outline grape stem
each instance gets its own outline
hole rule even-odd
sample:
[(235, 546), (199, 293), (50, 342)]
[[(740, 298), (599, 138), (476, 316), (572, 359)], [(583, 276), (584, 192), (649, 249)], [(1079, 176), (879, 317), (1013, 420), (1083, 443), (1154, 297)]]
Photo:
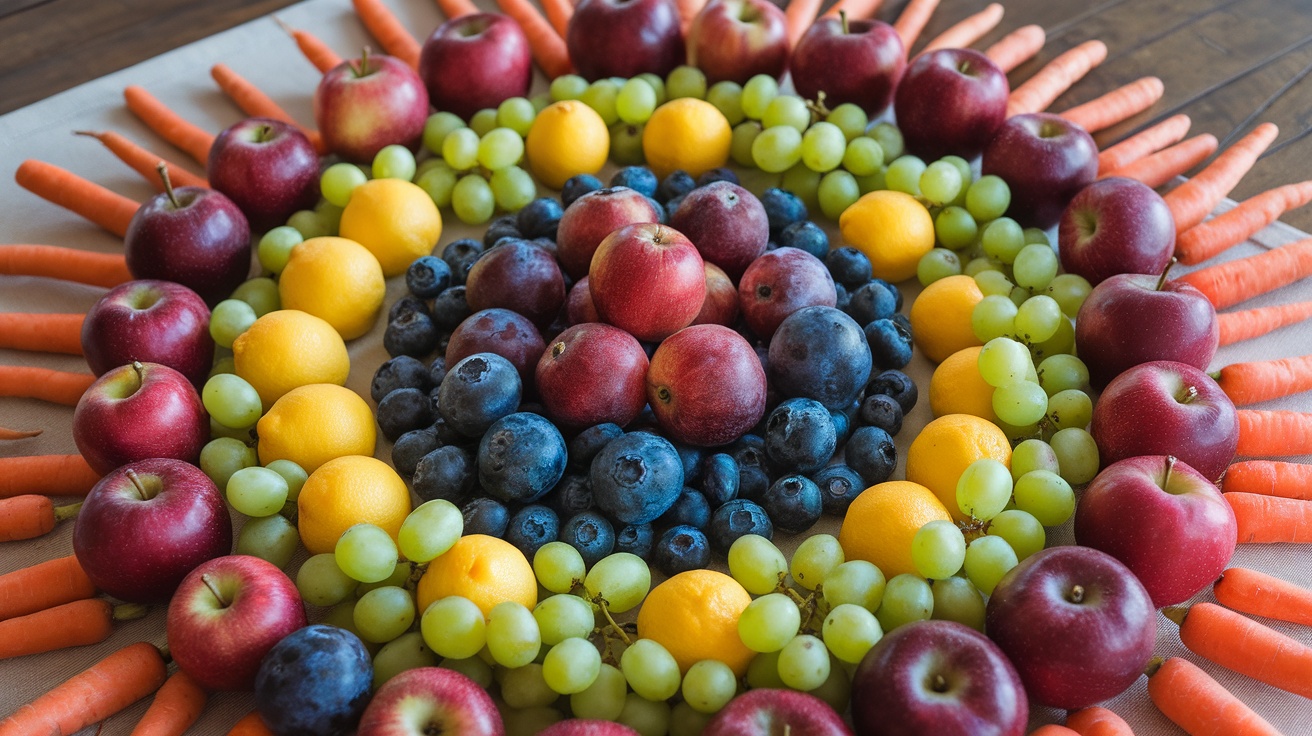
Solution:
[(831, 111), (825, 104), (826, 93), (822, 90), (817, 92), (816, 101), (806, 100), (805, 102), (807, 109), (812, 113), (812, 124), (828, 117)]
[(592, 602), (598, 606), (608, 623), (608, 627), (621, 639), (626, 646), (632, 644), (632, 640), (628, 636), (621, 626), (614, 619), (609, 610), (609, 605), (604, 597), (597, 595), (592, 598)]

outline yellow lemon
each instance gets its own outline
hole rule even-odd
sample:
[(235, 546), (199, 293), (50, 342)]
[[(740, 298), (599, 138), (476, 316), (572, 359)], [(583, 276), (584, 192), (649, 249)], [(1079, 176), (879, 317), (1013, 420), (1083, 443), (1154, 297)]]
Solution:
[(639, 637), (651, 639), (665, 647), (684, 671), (700, 660), (713, 659), (728, 665), (739, 677), (744, 674), (754, 655), (742, 642), (738, 632), (738, 618), (751, 601), (751, 595), (735, 580), (726, 574), (710, 570), (694, 570), (677, 574), (652, 589), (642, 604), (637, 620)]
[(537, 587), (536, 578), (530, 563), (519, 549), (500, 539), (482, 534), (472, 534), (460, 538), (448, 551), (431, 561), (417, 587), (418, 608), (421, 613), (434, 601), (449, 596), (463, 596), (479, 606), (486, 617), (497, 604), (507, 601), (520, 603), (531, 610), (537, 605)]
[(283, 308), (300, 310), (325, 320), (346, 340), (361, 336), (370, 329), (384, 301), (386, 286), (382, 270), (376, 258), (364, 247), (349, 239), (337, 237), (317, 237), (296, 245), (277, 283)]
[(994, 423), (997, 418), (992, 406), (992, 396), (994, 388), (984, 381), (978, 370), (978, 357), (983, 347), (975, 346), (957, 351), (937, 366), (932, 376), (929, 388), (929, 400), (932, 413), (936, 417), (952, 414), (967, 414), (983, 418)]
[(281, 459), (291, 460), (310, 473), (330, 460), (347, 455), (373, 455), (376, 442), (375, 420), (369, 406), (359, 395), (349, 389), (332, 384), (312, 384), (294, 389), (281, 397), (257, 423), (258, 446), (257, 451), (262, 465)]
[(724, 166), (730, 154), (732, 131), (727, 119), (714, 105), (696, 98), (680, 98), (667, 102), (656, 109), (644, 127), (642, 140), (643, 152), (649, 167), (661, 178), (676, 170), (683, 170), (695, 177), (711, 169)]
[(860, 559), (875, 564), (888, 579), (899, 574), (917, 572), (911, 558), (911, 542), (916, 532), (926, 523), (938, 520), (952, 520), (948, 510), (930, 489), (913, 482), (891, 481), (869, 487), (854, 499), (845, 515), (839, 535), (839, 541), (847, 560)]
[(411, 508), (409, 491), (404, 481), (389, 465), (372, 457), (353, 455), (336, 458), (318, 467), (305, 482), (298, 498), (298, 528), (303, 543), (311, 554), (331, 553), (342, 533), (355, 524), (366, 523), (377, 525), (386, 531), (395, 539)]
[(839, 217), (839, 227), (844, 240), (867, 256), (871, 262), (874, 276), (896, 283), (914, 277), (920, 258), (934, 248), (935, 234), (933, 221), (925, 207), (911, 195), (889, 190), (879, 190), (867, 193), (846, 209)]
[(291, 389), (311, 384), (345, 384), (350, 370), (349, 357), (342, 336), (325, 320), (300, 310), (284, 309), (268, 313), (258, 319), (233, 342), (234, 372), (256, 388), (266, 409)]
[(935, 419), (925, 426), (913, 441), (907, 452), (906, 480), (928, 487), (957, 520), (965, 520), (956, 502), (956, 486), (961, 473), (974, 461), (984, 458), (990, 458), (1010, 467), (1011, 446), (1005, 433), (997, 426), (986, 419), (966, 414), (950, 414)]
[(537, 180), (552, 189), (560, 189), (569, 178), (579, 174), (595, 174), (606, 164), (610, 144), (609, 131), (600, 115), (585, 103), (575, 100), (555, 102), (542, 110), (533, 122), (525, 142), (525, 149), (530, 169)]
[(916, 345), (931, 361), (938, 363), (964, 348), (983, 345), (974, 332), (971, 319), (975, 306), (983, 299), (983, 295), (973, 277), (962, 275), (954, 275), (935, 281), (925, 288), (912, 304), (909, 316)]
[(355, 187), (342, 213), (339, 232), (341, 236), (361, 244), (377, 259), (386, 277), (402, 274), (416, 258), (430, 254), (442, 234), (442, 220), (437, 206), (425, 191), (413, 183), (398, 179), (375, 179)]

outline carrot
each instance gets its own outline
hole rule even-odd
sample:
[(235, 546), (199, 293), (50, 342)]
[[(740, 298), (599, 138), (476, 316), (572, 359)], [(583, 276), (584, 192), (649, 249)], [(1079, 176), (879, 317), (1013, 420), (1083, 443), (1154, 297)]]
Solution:
[(117, 157), (138, 173), (158, 190), (163, 192), (163, 186), (157, 171), (158, 164), (162, 162), (167, 165), (172, 181), (179, 186), (209, 187), (208, 181), (139, 146), (120, 134), (113, 132), (74, 131), (76, 135), (88, 136), (98, 140)]
[(0, 313), (0, 347), (26, 351), (82, 355), (81, 330), (84, 314), (38, 313)]
[(54, 278), (108, 288), (132, 280), (123, 255), (95, 253), (79, 249), (56, 246), (29, 244), (0, 245), (0, 274)]
[(132, 732), (130, 736), (181, 736), (199, 717), (206, 703), (207, 693), (187, 674), (180, 669), (167, 679), (157, 692), (153, 701)]
[(1292, 543), (1299, 544), (1312, 543), (1312, 502), (1302, 500), (1236, 492), (1223, 493), (1235, 514), (1239, 543)]
[(1190, 606), (1163, 609), (1164, 614), (1180, 625), (1180, 640), (1192, 651), (1221, 666), (1277, 688), (1306, 697), (1312, 697), (1312, 647), (1298, 641), (1231, 610), (1212, 603), (1202, 602)]
[(1066, 727), (1082, 736), (1134, 736), (1132, 729), (1119, 715), (1105, 708), (1097, 706), (1090, 706), (1068, 715), (1066, 722)]
[(209, 151), (216, 136), (185, 120), (144, 89), (135, 85), (129, 85), (123, 92), (128, 109), (163, 139), (186, 153), (203, 166), (207, 166)]
[(569, 0), (541, 0), (541, 4), (548, 21), (562, 39), (566, 36), (569, 23), (574, 11), (574, 7)]
[(1285, 212), (1302, 207), (1312, 201), (1312, 180), (1270, 189), (1246, 200), (1230, 210), (1180, 233), (1176, 242), (1176, 256), (1183, 263), (1192, 265), (1209, 259), (1242, 242), (1274, 222)]
[(883, 4), (883, 0), (838, 0), (827, 10), (820, 17), (838, 17), (841, 12), (846, 14), (849, 19), (864, 19), (871, 18)]
[(1214, 585), (1213, 591), (1218, 601), (1226, 607), (1245, 613), (1305, 625), (1312, 625), (1312, 591), (1282, 579), (1257, 571), (1244, 568), (1228, 568)]
[(1156, 661), (1149, 666), (1147, 689), (1150, 698), (1159, 711), (1191, 736), (1281, 736), (1278, 731), (1198, 667), (1187, 660), (1172, 656), (1164, 662)]
[(1275, 139), (1279, 132), (1277, 126), (1271, 123), (1262, 123), (1222, 153), (1210, 164), (1197, 175), (1167, 194), (1164, 198), (1173, 215), (1177, 232), (1183, 232), (1200, 223), (1234, 187)]
[(440, 10), (448, 19), (452, 19), (466, 15), (483, 12), (478, 8), (469, 0), (436, 0)]
[(795, 47), (799, 39), (814, 22), (824, 0), (790, 0), (784, 9), (785, 15), (785, 25), (790, 47)]
[(0, 723), (0, 736), (26, 736), (34, 734), (64, 736), (110, 717), (158, 689), (166, 678), (166, 665), (158, 649), (150, 643), (139, 642), (119, 650), (24, 706)]
[(1224, 367), (1212, 375), (1236, 406), (1248, 405), (1307, 391), (1312, 390), (1312, 355), (1274, 360), (1236, 363)]
[(497, 4), (503, 12), (516, 20), (527, 37), (534, 60), (550, 80), (569, 72), (572, 67), (564, 41), (549, 24), (531, 0), (497, 0)]
[(1218, 140), (1212, 134), (1201, 134), (1133, 161), (1121, 168), (1100, 173), (1098, 178), (1121, 177), (1135, 179), (1153, 188), (1162, 186), (1200, 164), (1215, 152), (1218, 146)]
[(1283, 327), (1301, 322), (1312, 317), (1312, 301), (1217, 314), (1220, 333), (1219, 345), (1227, 345), (1261, 336)]
[(399, 59), (411, 67), (417, 69), (421, 50), (421, 45), (409, 32), (381, 0), (351, 0), (356, 12), (366, 29), (379, 43), (387, 54)]
[(36, 367), (0, 366), (0, 397), (32, 398), (71, 406), (75, 406), (82, 395), (97, 378), (92, 374), (59, 371)]
[(1239, 421), (1238, 455), (1250, 457), (1289, 456), (1312, 453), (1312, 413), (1303, 413), (1291, 411), (1265, 411), (1240, 409), (1237, 413)]
[(1100, 176), (1121, 168), (1145, 156), (1182, 140), (1190, 128), (1191, 120), (1187, 115), (1177, 114), (1119, 142), (1099, 153), (1098, 168)]
[(1090, 133), (1105, 129), (1130, 118), (1146, 110), (1162, 98), (1164, 91), (1164, 84), (1160, 78), (1149, 76), (1143, 77), (1090, 101), (1064, 111), (1061, 116), (1084, 127)]
[(1008, 118), (1017, 114), (1039, 112), (1044, 110), (1063, 93), (1106, 58), (1107, 48), (1103, 42), (1091, 39), (1057, 56), (1029, 79), (1014, 89), (1009, 96), (1006, 114)]
[(1041, 26), (1032, 24), (1016, 29), (986, 49), (985, 55), (996, 64), (1004, 73), (1009, 72), (1021, 64), (1037, 55), (1046, 42), (1046, 34)]
[(97, 590), (73, 554), (20, 569), (0, 576), (0, 621), (30, 614), (63, 604), (92, 597)]
[(116, 606), (102, 598), (87, 598), (56, 606), (26, 615), (0, 621), (0, 659), (4, 659), (99, 643), (110, 636), (113, 622), (140, 618), (146, 615), (147, 607), (139, 604), (123, 604)]
[(48, 497), (33, 494), (28, 494), (0, 500), (0, 542), (24, 540), (41, 536), (52, 531), (57, 523), (74, 517), (81, 506), (81, 502), (62, 506), (56, 508)]
[(326, 73), (342, 63), (343, 59), (325, 43), (308, 31), (291, 27), (275, 16), (274, 21), (293, 38), (302, 54), (319, 72)]
[(16, 430), (3, 427), (0, 427), (0, 440), (14, 440), (30, 438), (41, 434), (43, 430)]
[(1049, 724), (1030, 732), (1028, 736), (1080, 736), (1077, 732), (1063, 725)]
[(1289, 284), (1312, 274), (1312, 237), (1255, 255), (1204, 268), (1179, 277), (1180, 281), (1191, 284), (1204, 293), (1217, 309), (1222, 309)]
[(268, 728), (261, 719), (258, 711), (252, 711), (237, 722), (228, 733), (228, 736), (273, 736), (272, 732)]
[(939, 5), (939, 0), (910, 0), (903, 9), (893, 25), (902, 41), (904, 48), (909, 56), (912, 47), (929, 21), (933, 13)]
[(139, 203), (54, 165), (40, 161), (29, 159), (21, 163), (15, 174), (15, 180), (19, 185), (40, 197), (71, 211), (120, 237), (125, 237), (130, 222), (139, 207)]
[(995, 28), (1000, 22), (1004, 14), (1004, 7), (997, 3), (991, 3), (983, 10), (960, 21), (929, 41), (921, 52), (942, 48), (967, 48)]
[(1222, 489), (1226, 492), (1240, 492), (1304, 500), (1312, 500), (1312, 465), (1279, 461), (1252, 460), (1232, 463), (1224, 473)]
[(34, 494), (53, 496), (85, 496), (100, 479), (100, 475), (94, 472), (80, 454), (67, 455), (48, 455), (0, 458), (0, 498), (10, 498), (17, 495)]
[[(273, 119), (293, 125), (305, 134), (320, 155), (326, 152), (322, 138), (317, 131), (301, 125), (260, 89), (223, 63), (211, 67), (211, 75), (224, 93), (248, 116)], [(174, 179), (174, 186), (186, 185)]]

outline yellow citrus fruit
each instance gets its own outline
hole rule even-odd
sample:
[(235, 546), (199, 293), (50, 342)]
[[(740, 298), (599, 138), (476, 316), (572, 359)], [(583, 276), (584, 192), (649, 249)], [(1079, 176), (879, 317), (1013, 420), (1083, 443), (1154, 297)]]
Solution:
[(346, 340), (361, 336), (370, 329), (384, 301), (386, 286), (382, 270), (376, 258), (363, 246), (349, 239), (337, 237), (319, 237), (307, 240), (294, 247), (278, 282), (280, 298), (283, 308), (300, 310), (324, 319)]
[(931, 490), (914, 482), (904, 481), (891, 481), (869, 487), (854, 499), (845, 516), (839, 535), (839, 541), (847, 560), (860, 559), (874, 564), (889, 578), (899, 574), (917, 572), (911, 558), (911, 545), (914, 535), (924, 524), (938, 520), (952, 520), (949, 512)]
[(972, 276), (954, 275), (935, 281), (925, 288), (912, 304), (909, 316), (916, 345), (933, 363), (939, 363), (958, 351), (968, 347), (977, 346), (983, 344), (974, 333), (971, 319), (974, 308), (984, 297)]
[(595, 174), (606, 164), (610, 143), (609, 131), (600, 115), (585, 103), (575, 100), (554, 102), (542, 110), (533, 122), (525, 142), (525, 151), (532, 174), (538, 181), (553, 189), (560, 189), (569, 178), (579, 174)]
[(956, 500), (956, 486), (961, 473), (974, 461), (988, 457), (1009, 466), (1011, 454), (1011, 446), (1005, 433), (989, 420), (966, 414), (949, 414), (935, 419), (925, 426), (913, 441), (907, 452), (906, 480), (928, 487), (952, 514), (953, 518), (962, 520), (966, 518), (959, 510)]
[(376, 433), (373, 415), (368, 404), (355, 391), (333, 384), (311, 384), (294, 389), (281, 397), (257, 423), (258, 455), (262, 465), (281, 459), (293, 461), (307, 472), (313, 472), (325, 463), (340, 457), (356, 455), (371, 456), (375, 451)]
[(313, 384), (329, 384), (344, 385), (348, 377), (350, 366), (348, 353), (341, 335), (325, 320), (300, 310), (282, 309), (263, 315), (233, 342), (234, 372), (256, 389), (266, 409), (286, 393), (297, 387)]
[(919, 259), (934, 247), (935, 233), (933, 221), (925, 207), (911, 195), (889, 190), (878, 190), (867, 193), (843, 211), (839, 218), (839, 227), (844, 240), (867, 256), (871, 262), (874, 276), (896, 283), (915, 276)]
[(656, 641), (666, 648), (684, 671), (700, 660), (713, 659), (728, 665), (739, 676), (743, 676), (754, 655), (742, 642), (738, 632), (738, 618), (751, 601), (751, 595), (735, 580), (726, 574), (710, 570), (694, 570), (677, 574), (652, 589), (643, 603), (637, 618), (638, 636)]
[(375, 179), (355, 187), (342, 213), (339, 230), (341, 237), (358, 242), (376, 257), (385, 276), (391, 277), (403, 273), (416, 258), (430, 254), (442, 234), (442, 220), (437, 206), (425, 191), (413, 183), (398, 179)]
[(301, 539), (311, 554), (332, 552), (341, 534), (353, 525), (367, 523), (379, 526), (395, 539), (404, 520), (411, 510), (410, 494), (405, 482), (389, 465), (372, 457), (353, 455), (329, 460), (311, 473), (305, 482), (298, 498), (298, 526)]
[(951, 414), (967, 414), (980, 417), (992, 422), (997, 420), (992, 405), (992, 396), (994, 388), (984, 381), (978, 370), (978, 357), (983, 347), (975, 346), (956, 351), (935, 368), (929, 387), (929, 400), (932, 413), (936, 418)]
[(644, 127), (642, 141), (643, 151), (648, 165), (660, 178), (681, 169), (696, 177), (708, 170), (724, 166), (728, 159), (731, 145), (732, 131), (726, 118), (714, 105), (696, 98), (680, 98), (666, 103), (656, 109)]
[(473, 534), (462, 537), (447, 551), (430, 562), (417, 587), (418, 608), (421, 613), (434, 601), (449, 596), (463, 596), (479, 606), (485, 616), (498, 604), (507, 601), (520, 603), (531, 610), (537, 605), (537, 585), (532, 566), (519, 549), (500, 539), (482, 534)]

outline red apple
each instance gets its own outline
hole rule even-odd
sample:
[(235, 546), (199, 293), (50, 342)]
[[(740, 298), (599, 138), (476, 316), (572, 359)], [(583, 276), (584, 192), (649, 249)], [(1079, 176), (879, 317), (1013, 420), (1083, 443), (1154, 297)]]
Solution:
[(286, 122), (265, 118), (247, 118), (222, 131), (211, 146), (206, 174), (212, 187), (229, 197), (243, 212), (254, 229), (262, 231), (285, 223), (289, 216), (299, 210), (312, 208), (318, 200), (320, 168), (318, 154), (309, 140), (298, 128)]
[(200, 296), (187, 287), (172, 282), (155, 280), (140, 280), (125, 283), (111, 289), (88, 310), (81, 331), (82, 351), (93, 374), (99, 376), (114, 368), (137, 361), (159, 363), (179, 371), (196, 387), (202, 386), (213, 364), (214, 344), (208, 328), (210, 311)]
[(306, 613), (295, 583), (278, 567), (262, 559), (246, 555), (232, 555), (212, 559), (193, 569), (177, 588), (169, 605), (166, 626), (168, 646), (174, 662), (203, 688), (213, 691), (247, 691), (252, 689), (257, 671), (265, 654), (288, 634), (307, 625)]
[(211, 479), (195, 466), (179, 460), (153, 457), (115, 469), (100, 480), (87, 496), (77, 516), (73, 534), (73, 548), (79, 562), (97, 589), (123, 601), (146, 603), (165, 602), (188, 574), (200, 564), (231, 552), (232, 530), (227, 504)]
[(557, 256), (564, 271), (576, 280), (586, 277), (596, 250), (606, 236), (625, 225), (658, 222), (658, 215), (650, 200), (635, 190), (625, 187), (610, 187), (590, 192), (578, 198), (565, 209), (557, 230)]
[(1120, 177), (1110, 177), (1094, 182), (1076, 194), (1063, 213), (1058, 229), (1059, 253), (1063, 270), (1082, 276), (1095, 286), (1110, 276), (1126, 273), (1159, 275), (1168, 265), (1174, 252), (1175, 236), (1174, 220), (1166, 203), (1154, 190), (1137, 180)]
[(677, 66), (685, 62), (685, 49), (678, 9), (673, 0), (580, 0), (569, 22), (565, 38), (568, 54), (578, 73), (590, 81), (611, 77), (631, 78), (643, 73), (654, 73), (664, 78)]
[(542, 401), (551, 417), (568, 427), (581, 428), (609, 422), (624, 427), (634, 420), (647, 403), (645, 383), (649, 362), (641, 344), (630, 334), (612, 326), (598, 323), (586, 323), (567, 328), (542, 352), (536, 367), (536, 385)]
[(588, 277), (584, 276), (572, 286), (567, 296), (566, 308), (568, 323), (574, 325), (601, 321), (593, 303), (588, 284)]
[(81, 397), (74, 411), (72, 431), (74, 442), (91, 468), (102, 475), (124, 464), (150, 458), (171, 458), (193, 463), (199, 459), (200, 450), (210, 439), (209, 418), (196, 389), (184, 375), (169, 367), (154, 363), (135, 362), (109, 371), (96, 380)]
[(689, 325), (701, 310), (706, 290), (703, 261), (694, 245), (682, 234), (667, 226), (650, 223), (625, 226), (608, 235), (599, 246), (593, 258), (589, 273), (589, 289), (595, 307), (602, 320), (627, 331), (640, 340), (660, 341)]
[(731, 327), (737, 320), (739, 309), (739, 300), (737, 288), (725, 272), (713, 263), (704, 262), (706, 293), (702, 308), (692, 324), (715, 324)]
[(1057, 224), (1065, 208), (1077, 193), (1096, 180), (1098, 149), (1092, 138), (1082, 127), (1057, 115), (1046, 113), (1016, 115), (1006, 120), (985, 148), (981, 165), (982, 174), (1000, 176), (1010, 186), (1011, 200), (1007, 214), (1024, 225), (1047, 229)]
[(719, 265), (735, 282), (751, 264), (766, 251), (769, 240), (769, 222), (764, 208), (759, 199), (749, 191), (734, 183), (720, 181), (693, 190), (686, 195), (677, 209), (670, 217), (670, 226), (686, 235), (694, 244), (705, 261)]
[(1140, 456), (1115, 462), (1098, 474), (1081, 495), (1073, 527), (1077, 544), (1101, 550), (1121, 561), (1137, 576), (1158, 608), (1183, 602), (1214, 582), (1228, 565), (1236, 547), (1237, 529), (1233, 510), (1214, 484), (1188, 465), (1170, 456)]
[(451, 19), (439, 26), (424, 43), (417, 71), (426, 86), (429, 100), (435, 109), (451, 112), (467, 120), (478, 110), (496, 107), (507, 98), (528, 96), (533, 67), (527, 39), (516, 20), (499, 13), (476, 13)]
[(435, 667), (420, 667), (402, 672), (386, 682), (373, 696), (363, 714), (355, 733), (359, 736), (428, 736), (434, 734), (459, 734), (471, 736), (501, 736), (505, 733), (502, 720), (491, 697), (474, 681), (454, 670)]
[(895, 115), (909, 151), (928, 160), (935, 160), (950, 154), (971, 159), (980, 154), (1006, 118), (1006, 106), (1010, 89), (1005, 73), (984, 54), (970, 49), (945, 49), (923, 52), (910, 63), (897, 86), (894, 103)]
[(538, 736), (638, 736), (638, 732), (618, 722), (597, 720), (571, 718), (557, 722), (538, 732)]
[(347, 159), (360, 162), (370, 162), (378, 151), (387, 145), (400, 144), (413, 148), (418, 145), (429, 111), (428, 93), (419, 75), (404, 62), (391, 56), (366, 54), (361, 59), (345, 61), (325, 73), (314, 93), (313, 108), (316, 124), (328, 149)]
[(750, 690), (736, 697), (706, 723), (701, 736), (764, 736), (786, 733), (792, 736), (851, 736), (851, 731), (837, 712), (823, 700), (811, 694), (785, 689), (760, 688)]
[(731, 329), (718, 325), (698, 325), (681, 330), (662, 342), (652, 357), (646, 380), (647, 400), (660, 426), (675, 440), (686, 444), (709, 447), (723, 445), (738, 439), (761, 420), (766, 406), (766, 377), (756, 352), (743, 337)]
[(462, 322), (451, 334), (445, 354), (446, 365), (453, 366), (464, 358), (477, 353), (494, 353), (507, 359), (515, 366), (521, 377), (522, 385), (531, 386), (534, 367), (541, 356), (546, 344), (537, 328), (523, 315), (507, 309), (493, 308), (476, 312)]
[(899, 34), (889, 25), (877, 20), (850, 20), (845, 22), (835, 17), (822, 17), (812, 24), (797, 42), (791, 60), (791, 76), (798, 94), (807, 99), (815, 100), (820, 92), (825, 93), (824, 104), (830, 108), (849, 102), (862, 107), (872, 118), (887, 108), (906, 66), (906, 52)]
[(1156, 361), (1131, 367), (1106, 386), (1094, 408), (1090, 431), (1097, 445), (1103, 468), (1127, 458), (1145, 455), (1173, 455), (1210, 480), (1219, 479), (1234, 457), (1238, 442), (1239, 428), (1236, 409), (1227, 395), (1208, 374), (1192, 366), (1173, 361)]
[(710, 0), (694, 18), (688, 32), (688, 64), (702, 70), (710, 83), (727, 80), (742, 84), (757, 74), (765, 74), (778, 79), (783, 75), (790, 52), (785, 15), (778, 6), (766, 0)]
[(738, 288), (740, 311), (754, 334), (767, 342), (786, 317), (806, 307), (819, 306), (835, 307), (837, 298), (833, 279), (824, 263), (805, 251), (790, 247), (783, 247), (766, 253), (751, 264), (743, 275)]
[(541, 330), (550, 326), (564, 305), (566, 294), (564, 282), (558, 263), (551, 253), (527, 241), (520, 239), (510, 239), (484, 252), (476, 261), (466, 277), (466, 299), (471, 310), (478, 311), (495, 308), (509, 309), (526, 317)]

